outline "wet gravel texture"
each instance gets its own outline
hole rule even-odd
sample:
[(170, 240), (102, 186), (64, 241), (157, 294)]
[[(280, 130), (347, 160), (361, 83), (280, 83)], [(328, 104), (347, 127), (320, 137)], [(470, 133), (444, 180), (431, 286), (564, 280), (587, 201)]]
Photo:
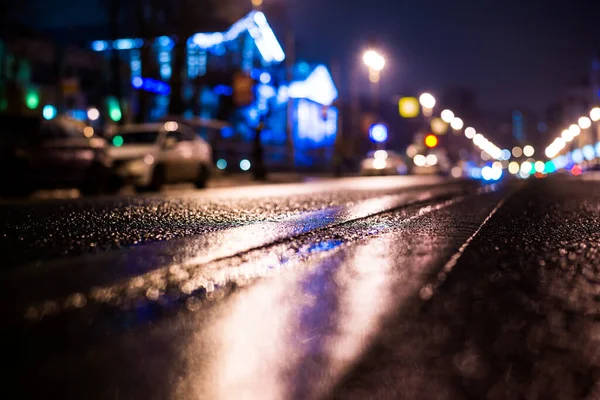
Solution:
[(556, 178), (498, 187), (488, 193), (420, 203), (309, 232), (297, 237), (206, 264), (178, 266), (127, 279), (94, 296), (87, 293), (57, 300), (50, 316), (44, 316), (43, 304), (23, 320), (23, 326), (11, 338), (11, 357), (5, 359), (19, 376), (10, 380), (23, 393), (35, 398), (192, 398), (487, 399), (600, 399), (600, 254), (600, 183)]
[(596, 399), (600, 397), (598, 382), (600, 378), (600, 273), (598, 258), (600, 241), (600, 186), (579, 181), (548, 180), (530, 182), (525, 189), (514, 194), (472, 241), (445, 282), (429, 301), (423, 303), (417, 298), (390, 318), (369, 352), (340, 385), (336, 393), (336, 398), (398, 398), (459, 399), (480, 398), (497, 399)]
[(357, 179), (329, 184), (314, 185), (315, 191), (298, 190), (301, 185), (241, 188), (236, 191), (201, 191), (179, 195), (158, 195), (146, 197), (122, 197), (74, 200), (67, 200), (0, 205), (0, 252), (4, 266), (40, 262), (61, 257), (77, 255), (202, 234), (264, 221), (278, 222), (307, 212), (342, 206), (350, 206), (363, 200), (411, 189), (402, 179), (397, 180), (383, 180), (383, 188), (367, 190), (360, 187), (365, 182)]
[[(122, 282), (99, 293), (70, 296), (56, 301), (44, 311), (44, 304), (32, 314), (24, 316), (22, 330), (15, 332), (12, 351), (18, 361), (13, 370), (26, 372), (14, 380), (20, 392), (36, 397), (87, 398), (255, 398), (268, 399), (291, 398), (319, 398), (326, 394), (373, 335), (377, 335), (381, 315), (394, 310), (426, 281), (435, 276), (445, 261), (473, 232), (502, 196), (501, 192), (420, 203), (308, 233), (293, 240), (285, 241), (209, 264), (164, 269)], [(39, 383), (34, 387), (27, 386), (31, 379)]]

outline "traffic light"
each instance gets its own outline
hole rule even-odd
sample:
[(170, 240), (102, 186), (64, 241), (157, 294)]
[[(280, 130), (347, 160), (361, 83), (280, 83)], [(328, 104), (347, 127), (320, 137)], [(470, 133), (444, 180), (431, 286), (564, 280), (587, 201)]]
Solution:
[(120, 106), (118, 100), (114, 97), (109, 97), (107, 100), (108, 113), (111, 120), (115, 122), (117, 122), (121, 120), (122, 116), (122, 114)]
[(40, 102), (40, 98), (38, 92), (35, 90), (29, 90), (26, 92), (25, 99), (25, 103), (27, 107), (28, 108), (32, 110), (36, 109), (38, 106)]
[(415, 118), (419, 116), (419, 102), (417, 98), (411, 97), (404, 97), (400, 99), (398, 104), (399, 108), (399, 113), (401, 117), (408, 119)]
[(424, 141), (426, 146), (429, 148), (433, 148), (437, 146), (438, 144), (438, 139), (435, 135), (431, 134), (430, 134), (426, 136)]

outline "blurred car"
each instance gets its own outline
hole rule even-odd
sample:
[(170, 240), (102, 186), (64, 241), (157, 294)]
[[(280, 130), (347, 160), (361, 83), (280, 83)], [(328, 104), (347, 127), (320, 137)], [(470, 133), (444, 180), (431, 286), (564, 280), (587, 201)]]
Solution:
[(0, 115), (0, 167), (3, 172), (0, 179), (0, 194), (9, 196), (27, 195), (37, 189), (79, 188), (83, 194), (94, 194), (108, 191), (111, 187), (111, 166), (107, 151), (106, 141), (94, 134), (94, 129), (78, 121), (62, 118), (46, 121), (39, 117)]
[(361, 163), (360, 171), (361, 175), (365, 175), (369, 176), (376, 175), (403, 175), (407, 173), (407, 166), (402, 156), (392, 151), (384, 150), (376, 150), (378, 151), (369, 152), (366, 157)]
[(157, 191), (165, 184), (169, 183), (192, 182), (199, 188), (204, 187), (210, 175), (211, 167), (211, 146), (205, 141), (196, 135), (194, 131), (182, 124), (172, 121), (163, 123), (132, 125), (128, 125), (118, 128), (109, 139), (109, 154), (113, 162), (114, 171), (124, 184), (133, 184), (140, 190), (150, 190)]
[(417, 175), (441, 175), (446, 176), (451, 174), (452, 165), (445, 151), (438, 150), (436, 151), (430, 151), (427, 155), (423, 154), (417, 154), (412, 158), (411, 173)]

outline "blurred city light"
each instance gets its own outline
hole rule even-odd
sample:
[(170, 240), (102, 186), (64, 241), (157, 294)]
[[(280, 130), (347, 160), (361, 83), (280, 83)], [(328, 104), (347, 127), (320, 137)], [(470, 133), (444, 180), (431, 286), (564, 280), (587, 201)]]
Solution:
[(578, 121), (578, 124), (581, 129), (587, 129), (591, 127), (592, 122), (590, 119), (590, 118), (583, 116), (584, 117), (580, 117)]
[(529, 174), (532, 172), (533, 168), (533, 166), (530, 162), (526, 161), (521, 164), (520, 171), (525, 174)]
[(246, 171), (250, 170), (251, 166), (251, 162), (250, 161), (246, 159), (242, 159), (239, 164), (239, 166), (242, 171)]
[(372, 163), (374, 169), (380, 170), (385, 168), (387, 165), (387, 163), (385, 159), (381, 159), (375, 158)]
[(453, 130), (458, 131), (462, 129), (464, 125), (464, 123), (462, 119), (458, 117), (455, 117), (450, 123), (451, 126)]
[(266, 84), (270, 83), (271, 81), (271, 76), (268, 72), (264, 72), (260, 75), (259, 79), (261, 83)]
[(419, 103), (417, 98), (411, 97), (404, 97), (400, 99), (398, 104), (399, 108), (399, 114), (404, 118), (410, 119), (411, 118), (416, 118), (419, 114)]
[(574, 163), (578, 164), (583, 162), (584, 158), (583, 151), (580, 149), (576, 149), (571, 152), (571, 157)]
[(451, 169), (451, 176), (455, 178), (459, 178), (463, 176), (463, 171), (461, 167), (457, 166), (456, 166)]
[(465, 136), (469, 139), (473, 139), (476, 134), (476, 130), (475, 129), (471, 127), (467, 127), (464, 131)]
[(86, 126), (83, 130), (84, 136), (88, 138), (90, 138), (94, 135), (94, 131), (93, 127), (90, 126)]
[(600, 107), (594, 107), (590, 112), (590, 116), (591, 120), (595, 122), (600, 121)]
[(383, 150), (376, 150), (374, 154), (374, 158), (377, 159), (385, 160), (388, 158), (388, 154), (387, 151)]
[(536, 172), (541, 173), (543, 173), (545, 170), (545, 163), (542, 161), (536, 161), (534, 164), (534, 168)]
[(119, 135), (117, 135), (112, 138), (112, 144), (116, 147), (121, 147), (124, 143), (123, 137)]
[(431, 131), (437, 135), (442, 135), (446, 133), (447, 129), (447, 123), (446, 123), (440, 118), (433, 118), (431, 122)]
[(561, 133), (561, 137), (567, 142), (568, 142), (572, 141), (574, 137), (571, 132), (567, 129), (566, 129)]
[(516, 158), (518, 158), (522, 156), (523, 154), (523, 152), (521, 148), (517, 146), (514, 146), (512, 150), (512, 155)]
[(97, 51), (97, 52), (104, 51), (108, 49), (108, 44), (106, 41), (100, 40), (101, 41), (96, 41), (92, 42), (91, 46), (92, 50)]
[(502, 168), (491, 167), (489, 166), (484, 166), (481, 170), (481, 175), (484, 180), (489, 181), (496, 181), (500, 179), (502, 175)]
[(533, 147), (530, 145), (526, 145), (523, 149), (523, 153), (526, 157), (530, 157), (534, 155), (535, 151)]
[(426, 164), (430, 166), (434, 166), (437, 165), (438, 161), (438, 157), (434, 154), (428, 154), (426, 158)]
[(388, 138), (388, 130), (386, 125), (382, 124), (375, 124), (370, 127), (369, 132), (369, 136), (372, 141), (377, 143), (381, 143), (385, 142)]
[(419, 153), (415, 145), (409, 145), (406, 150), (406, 155), (410, 158), (412, 158)]
[(513, 161), (509, 163), (508, 170), (510, 173), (514, 175), (518, 173), (520, 169), (520, 166), (518, 162), (514, 161)]
[(43, 118), (47, 120), (50, 120), (56, 117), (57, 113), (57, 109), (53, 106), (48, 104), (49, 105), (45, 105), (42, 111)]
[(569, 128), (569, 130), (571, 133), (573, 137), (574, 137), (578, 136), (581, 132), (581, 128), (576, 124), (572, 124)]
[(121, 110), (120, 107), (118, 100), (114, 97), (109, 97), (107, 100), (108, 109), (109, 113), (109, 116), (112, 121), (117, 122), (121, 120), (122, 116)]
[(546, 174), (550, 174), (555, 172), (556, 170), (555, 164), (550, 160), (545, 163), (545, 166), (544, 171)]
[(421, 154), (417, 154), (413, 159), (414, 164), (421, 167), (426, 165), (427, 161), (425, 156)]
[(220, 159), (216, 161), (216, 166), (219, 170), (223, 170), (226, 169), (227, 165), (227, 161), (224, 159)]
[(430, 148), (432, 148), (436, 147), (438, 143), (438, 139), (435, 135), (431, 134), (430, 134), (426, 136), (424, 141), (426, 146)]
[(87, 110), (87, 116), (90, 121), (95, 121), (99, 118), (100, 114), (99, 110), (96, 108), (92, 107)]
[(585, 145), (582, 150), (584, 158), (589, 161), (593, 160), (595, 157), (596, 156), (594, 147), (591, 145)]
[(511, 151), (507, 149), (503, 149), (501, 153), (502, 154), (501, 157), (502, 160), (509, 160), (511, 157)]
[(446, 109), (441, 112), (441, 117), (443, 121), (450, 124), (455, 117), (454, 113), (450, 110)]
[(436, 100), (432, 94), (428, 93), (424, 93), (419, 97), (419, 101), (421, 105), (421, 106), (427, 109), (431, 109), (435, 107), (436, 101)]
[(35, 109), (39, 106), (40, 100), (39, 93), (35, 90), (28, 90), (25, 96), (25, 103), (28, 109)]
[(178, 128), (179, 127), (177, 122), (173, 121), (167, 121), (164, 125), (164, 129), (169, 132), (172, 132), (177, 130)]
[(382, 71), (385, 66), (385, 58), (376, 51), (374, 50), (369, 50), (364, 53), (363, 57), (363, 61), (366, 66), (371, 69), (378, 72)]

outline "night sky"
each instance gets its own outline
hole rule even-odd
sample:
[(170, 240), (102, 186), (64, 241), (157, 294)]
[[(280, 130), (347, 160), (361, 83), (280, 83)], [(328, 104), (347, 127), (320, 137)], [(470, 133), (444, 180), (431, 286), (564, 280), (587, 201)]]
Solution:
[(340, 59), (346, 75), (354, 68), (361, 68), (356, 72), (362, 77), (360, 88), (367, 90), (366, 72), (361, 64), (360, 53), (367, 46), (370, 35), (374, 35), (389, 60), (383, 78), (384, 95), (425, 90), (440, 93), (446, 88), (460, 85), (469, 87), (477, 93), (480, 105), (486, 108), (500, 110), (515, 107), (523, 107), (540, 110), (561, 96), (566, 86), (582, 81), (589, 72), (592, 57), (600, 46), (600, 0), (378, 0), (286, 0), (294, 3), (294, 22), (298, 37), (298, 55), (306, 57), (310, 61)]

